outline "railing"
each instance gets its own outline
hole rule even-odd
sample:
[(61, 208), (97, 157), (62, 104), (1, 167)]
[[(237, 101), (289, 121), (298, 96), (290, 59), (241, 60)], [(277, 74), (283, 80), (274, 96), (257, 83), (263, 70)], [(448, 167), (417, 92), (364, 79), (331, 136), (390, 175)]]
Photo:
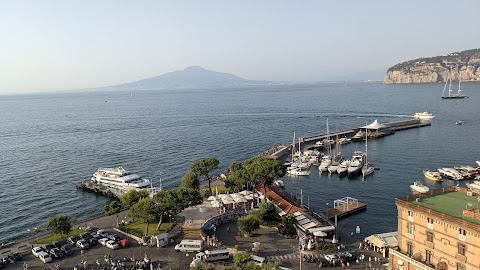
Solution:
[(424, 270), (435, 270), (434, 266), (428, 265), (425, 263), (414, 259), (398, 250), (391, 249), (389, 252), (393, 257), (397, 257), (397, 264), (399, 260), (403, 261), (401, 265), (403, 269), (413, 269), (410, 267), (405, 267), (404, 264), (407, 263), (413, 266), (417, 269)]

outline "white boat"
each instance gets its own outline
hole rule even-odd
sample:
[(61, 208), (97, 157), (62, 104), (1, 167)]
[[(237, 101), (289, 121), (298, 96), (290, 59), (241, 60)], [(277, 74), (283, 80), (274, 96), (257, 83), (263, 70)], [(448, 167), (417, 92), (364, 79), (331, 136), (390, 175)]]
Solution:
[(374, 166), (368, 162), (368, 136), (365, 136), (365, 151), (364, 155), (365, 159), (362, 169), (362, 174), (363, 178), (364, 178), (374, 172)]
[(333, 173), (337, 172), (338, 168), (340, 164), (339, 162), (332, 162), (328, 168), (329, 173)]
[(425, 178), (429, 180), (440, 182), (444, 180), (439, 172), (433, 172), (428, 170), (424, 170), (423, 173)]
[(458, 125), (463, 125), (464, 122), (461, 120), (457, 120), (455, 124)]
[(273, 183), (274, 186), (277, 186), (281, 188), (285, 188), (284, 185), (283, 181), (281, 180), (275, 180)]
[(340, 164), (337, 169), (337, 173), (340, 174), (346, 173), (348, 169), (350, 164), (350, 160), (343, 160)]
[(326, 172), (331, 163), (331, 159), (330, 155), (324, 155), (321, 160), (321, 162), (319, 166), (319, 172)]
[(476, 163), (479, 167), (480, 165), (480, 160), (477, 160)]
[(101, 184), (108, 187), (124, 189), (138, 189), (147, 188), (151, 186), (151, 181), (143, 178), (139, 175), (128, 171), (121, 167), (117, 167), (115, 168), (101, 168), (96, 171), (93, 175), (91, 179), (94, 182)]
[(365, 134), (366, 133), (361, 130), (360, 130), (352, 137), (351, 141), (362, 141), (364, 138)]
[(360, 151), (355, 151), (352, 157), (351, 161), (347, 170), (348, 174), (351, 175), (360, 173), (362, 169), (364, 161), (363, 157), (363, 153)]
[(452, 168), (439, 168), (438, 170), (441, 174), (442, 175), (452, 180), (458, 181), (464, 179), (464, 177), (462, 177), (458, 171)]
[(429, 191), (429, 188), (426, 186), (425, 186), (419, 182), (417, 181), (415, 181), (411, 186), (410, 184), (411, 189), (419, 193), (425, 193)]
[(424, 112), (416, 113), (414, 114), (414, 118), (421, 120), (431, 120), (435, 118), (436, 117), (432, 114), (426, 111)]
[(473, 192), (480, 193), (480, 181), (475, 181), (472, 183), (467, 183), (466, 185), (469, 189), (473, 191)]
[[(461, 79), (460, 72), (458, 72), (459, 76), (458, 77), (458, 87), (457, 94), (452, 94), (453, 91), (451, 87), (452, 83), (452, 68), (450, 68), (450, 75), (448, 81), (447, 79), (442, 93), (442, 99), (461, 99), (468, 98), (468, 96), (464, 95), (461, 94)], [(449, 86), (448, 89), (448, 95), (445, 94), (447, 86), (448, 85)]]
[(290, 167), (291, 168), (287, 168), (287, 174), (293, 176), (306, 176), (310, 175), (310, 171), (307, 169), (298, 168), (294, 168)]

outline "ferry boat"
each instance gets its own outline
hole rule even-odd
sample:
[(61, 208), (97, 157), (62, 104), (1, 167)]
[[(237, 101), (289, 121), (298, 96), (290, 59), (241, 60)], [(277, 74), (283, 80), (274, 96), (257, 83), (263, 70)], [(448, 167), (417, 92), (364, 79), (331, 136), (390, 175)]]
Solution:
[(109, 187), (113, 188), (126, 189), (138, 189), (147, 188), (151, 186), (151, 181), (147, 179), (141, 178), (141, 176), (137, 174), (130, 172), (126, 170), (122, 167), (118, 167), (114, 168), (101, 168), (96, 171), (93, 175), (91, 179), (94, 182)]
[(431, 120), (435, 118), (436, 117), (432, 114), (426, 111), (424, 112), (416, 113), (414, 114), (414, 118), (421, 120)]
[(460, 175), (460, 173), (456, 170), (452, 168), (439, 168), (438, 170), (441, 174), (442, 175), (452, 180), (458, 181), (464, 179), (464, 177)]

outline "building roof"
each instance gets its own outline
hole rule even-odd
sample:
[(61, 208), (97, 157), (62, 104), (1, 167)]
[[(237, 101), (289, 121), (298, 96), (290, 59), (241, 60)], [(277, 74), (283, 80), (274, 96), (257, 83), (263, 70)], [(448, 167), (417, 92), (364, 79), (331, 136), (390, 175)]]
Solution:
[(422, 208), (431, 213), (434, 211), (443, 219), (450, 219), (450, 221), (455, 221), (466, 224), (471, 224), (478, 228), (480, 224), (480, 220), (472, 217), (463, 216), (463, 210), (467, 209), (468, 204), (473, 208), (479, 208), (480, 204), (480, 199), (476, 196), (469, 196), (467, 193), (467, 189), (460, 187), (450, 187), (437, 190), (420, 195), (410, 196), (396, 200), (398, 205), (404, 205), (405, 202), (413, 206), (417, 206)]
[[(283, 194), (274, 187), (266, 185), (266, 194), (267, 192), (266, 198), (271, 201), (286, 214), (293, 213), (299, 211), (303, 211), (303, 209), (297, 204), (292, 200), (290, 200), (287, 196)], [(259, 193), (263, 194), (264, 193), (263, 184), (256, 185), (256, 189)]]
[(387, 127), (386, 126), (378, 122), (377, 118), (375, 121), (368, 125), (367, 125), (360, 128), (367, 129), (373, 129), (377, 130), (383, 128)]

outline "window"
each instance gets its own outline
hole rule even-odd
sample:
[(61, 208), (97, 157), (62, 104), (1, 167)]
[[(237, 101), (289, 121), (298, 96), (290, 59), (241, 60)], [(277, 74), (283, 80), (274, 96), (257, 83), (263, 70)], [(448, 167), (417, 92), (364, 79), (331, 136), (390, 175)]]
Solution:
[(459, 234), (462, 235), (466, 236), (466, 231), (465, 230), (460, 228), (459, 230)]
[(429, 224), (433, 224), (434, 222), (435, 221), (431, 218), (427, 218), (427, 223)]
[(433, 242), (434, 236), (433, 232), (427, 231), (426, 236), (427, 234), (427, 241), (429, 242)]
[(413, 235), (414, 233), (414, 224), (412, 223), (407, 223), (407, 230), (409, 234)]
[(458, 243), (458, 254), (465, 256), (466, 252), (466, 248), (465, 244), (461, 243)]
[(433, 260), (433, 252), (430, 250), (426, 250), (426, 261), (428, 264), (432, 264)]
[(409, 217), (413, 217), (413, 212), (409, 210), (408, 213), (408, 215)]
[(413, 243), (411, 242), (407, 242), (407, 254), (408, 256), (412, 256), (413, 254)]
[(457, 264), (457, 270), (465, 270), (465, 268), (466, 270), (465, 265), (458, 263)]

